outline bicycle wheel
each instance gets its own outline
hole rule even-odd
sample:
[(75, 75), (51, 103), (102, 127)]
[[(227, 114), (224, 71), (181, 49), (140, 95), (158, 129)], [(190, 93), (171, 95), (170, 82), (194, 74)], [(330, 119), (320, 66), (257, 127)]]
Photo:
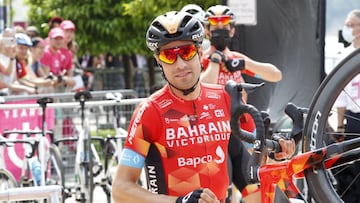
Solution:
[[(17, 183), (14, 177), (8, 170), (4, 169), (0, 169), (0, 191), (3, 191), (11, 188), (15, 188), (17, 187)], [(4, 203), (7, 202), (9, 201), (4, 201)]]
[(64, 174), (62, 161), (59, 149), (56, 145), (51, 145), (49, 148), (49, 157), (47, 157), (47, 166), (46, 164), (47, 169), (46, 174), (46, 182), (45, 180), (46, 185), (59, 185), (63, 188), (62, 192), (60, 196), (60, 201), (58, 202), (64, 203), (65, 201), (66, 195), (64, 191), (65, 185), (65, 179)]
[[(334, 131), (337, 126), (337, 109), (334, 105), (340, 93), (344, 94), (348, 94), (346, 87), (353, 78), (357, 77), (360, 71), (360, 50), (358, 49), (351, 54), (341, 62), (339, 64), (325, 79), (320, 86), (312, 100), (308, 115), (305, 123), (303, 139), (303, 152), (310, 151), (317, 149), (334, 142), (338, 142), (339, 134)], [(316, 201), (317, 202), (343, 202), (346, 192), (352, 192), (348, 189), (353, 187), (353, 185), (348, 185), (345, 189), (342, 185), (342, 188), (339, 187), (339, 176), (340, 174), (338, 169), (325, 169), (324, 164), (320, 164), (318, 168), (305, 171), (306, 180), (311, 194)], [(348, 164), (341, 166), (342, 169), (351, 166), (352, 162)], [(344, 116), (349, 119), (349, 114)], [(360, 168), (356, 172), (360, 174)], [(359, 104), (354, 104), (357, 106), (360, 108)]]
[(110, 185), (112, 184), (113, 178), (115, 174), (115, 170), (116, 170), (118, 164), (118, 160), (117, 153), (116, 154), (117, 147), (116, 143), (112, 140), (110, 140), (107, 145), (105, 149), (105, 169), (105, 173), (107, 180)]

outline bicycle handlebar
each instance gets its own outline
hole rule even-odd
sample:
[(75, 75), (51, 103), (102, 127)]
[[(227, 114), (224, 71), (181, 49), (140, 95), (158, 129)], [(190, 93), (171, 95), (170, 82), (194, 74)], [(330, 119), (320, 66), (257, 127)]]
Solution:
[[(230, 79), (225, 85), (225, 89), (230, 96), (231, 100), (230, 109), (231, 115), (230, 126), (232, 130), (232, 135), (239, 137), (242, 140), (254, 144), (254, 150), (249, 161), (248, 166), (248, 170), (247, 172), (249, 176), (248, 178), (251, 183), (255, 183), (259, 182), (259, 178), (257, 172), (260, 167), (265, 150), (265, 148), (271, 151), (280, 152), (281, 150), (279, 143), (276, 141), (265, 138), (266, 134), (264, 124), (264, 118), (262, 118), (267, 116), (263, 114), (257, 109), (253, 106), (249, 104), (245, 104), (242, 99), (242, 89), (246, 89), (250, 87), (252, 89), (263, 86), (263, 84), (258, 85), (254, 84), (239, 83), (238, 84)], [(294, 125), (291, 133), (289, 139), (293, 138), (297, 141), (301, 139), (303, 124), (303, 113), (306, 111), (303, 109), (298, 107), (291, 103), (290, 103), (285, 107), (285, 112), (292, 120)], [(247, 131), (241, 129), (240, 118), (245, 112), (251, 115), (254, 121), (256, 128), (256, 134), (251, 133)]]
[[(21, 131), (14, 131), (4, 130), (2, 139), (0, 141), (0, 145), (5, 144), (3, 145), (10, 146), (9, 143), (14, 143), (12, 144), (21, 143), (29, 144), (31, 147), (31, 151), (29, 154), (25, 154), (26, 157), (29, 158), (33, 157), (38, 148), (38, 146), (40, 142), (40, 140), (35, 138), (31, 138), (30, 135), (35, 134), (42, 134), (42, 132), (40, 131), (36, 131), (35, 133), (31, 132)], [(6, 138), (11, 134), (23, 134), (27, 135), (27, 139), (10, 139)]]

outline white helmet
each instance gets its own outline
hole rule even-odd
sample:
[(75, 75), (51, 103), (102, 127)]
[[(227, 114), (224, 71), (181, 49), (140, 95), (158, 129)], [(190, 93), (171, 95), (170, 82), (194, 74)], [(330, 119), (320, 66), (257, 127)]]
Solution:
[(199, 5), (193, 4), (188, 4), (184, 6), (181, 10), (182, 11), (192, 14), (194, 17), (198, 19), (202, 22), (204, 21), (205, 16), (205, 12)]

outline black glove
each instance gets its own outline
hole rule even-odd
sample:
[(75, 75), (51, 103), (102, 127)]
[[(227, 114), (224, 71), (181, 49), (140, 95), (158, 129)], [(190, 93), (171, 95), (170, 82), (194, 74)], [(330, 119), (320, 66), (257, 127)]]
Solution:
[(236, 59), (230, 59), (226, 61), (225, 60), (225, 65), (227, 69), (231, 72), (240, 71), (238, 70), (243, 70), (245, 67), (245, 62), (244, 60), (239, 58), (234, 58)]
[[(277, 142), (279, 142), (280, 139), (288, 140), (288, 138), (285, 134), (279, 133), (274, 133), (271, 138), (273, 140)], [(283, 161), (287, 159), (283, 159), (279, 160), (275, 158), (275, 152), (272, 151), (268, 153), (268, 156), (272, 159), (276, 161)]]
[(186, 196), (182, 197), (178, 197), (176, 201), (176, 203), (198, 203), (198, 201), (200, 198), (200, 196), (203, 191), (202, 189), (199, 189), (195, 190), (187, 194)]
[[(211, 54), (209, 58), (210, 58), (210, 61), (215, 63), (219, 64), (225, 61), (225, 57), (223, 53), (221, 51), (217, 50)], [(217, 59), (219, 58), (213, 57), (216, 53), (217, 54), (221, 56), (221, 60)]]

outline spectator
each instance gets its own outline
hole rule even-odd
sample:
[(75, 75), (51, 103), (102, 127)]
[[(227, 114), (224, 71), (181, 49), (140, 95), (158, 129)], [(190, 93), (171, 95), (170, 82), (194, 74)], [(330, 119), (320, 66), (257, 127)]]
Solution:
[[(149, 98), (139, 105), (134, 113), (131, 121), (128, 135), (112, 187), (113, 202), (130, 202), (134, 203), (151, 202), (174, 202), (178, 203), (191, 202), (197, 202), (220, 203), (225, 199), (229, 181), (227, 174), (227, 147), (230, 134), (229, 119), (230, 121), (229, 96), (221, 86), (199, 82), (202, 67), (200, 58), (202, 53), (201, 46), (204, 34), (202, 23), (188, 13), (172, 11), (158, 17), (151, 23), (146, 35), (146, 45), (152, 50), (167, 83), (163, 88), (153, 94)], [(149, 191), (144, 190), (137, 182), (143, 167), (144, 167), (150, 180)], [(286, 152), (282, 156), (287, 157), (293, 153), (295, 147), (293, 142), (281, 139), (280, 143)], [(247, 163), (249, 158), (248, 152), (243, 149), (242, 163)], [(223, 122), (227, 127), (214, 129), (215, 122)], [(222, 135), (220, 139), (211, 139), (215, 134)], [(197, 159), (204, 160), (199, 163), (194, 164)], [(213, 112), (222, 112), (220, 116)], [(195, 134), (197, 139), (191, 139)], [(197, 131), (198, 127), (203, 129)]]
[[(203, 53), (202, 62), (205, 70), (202, 75), (201, 81), (218, 84), (225, 85), (228, 80), (231, 79), (239, 83), (244, 81), (242, 77), (242, 73), (265, 80), (265, 81), (276, 82), (280, 81), (282, 76), (281, 71), (273, 65), (269, 63), (264, 63), (253, 60), (241, 53), (232, 51), (228, 48), (228, 43), (235, 33), (235, 16), (232, 10), (228, 6), (222, 5), (216, 5), (208, 8), (206, 12), (204, 21), (206, 33), (210, 40), (211, 46)], [(241, 165), (242, 164), (237, 161), (242, 154), (238, 147), (241, 141), (241, 140), (233, 136), (231, 136), (229, 143), (229, 154), (231, 166), (229, 173), (231, 178), (238, 189), (244, 188), (241, 174), (232, 171), (240, 171)], [(246, 113), (241, 120), (241, 128), (250, 132), (254, 132), (254, 124), (251, 118)], [(253, 148), (245, 142), (249, 151)], [(245, 102), (246, 100), (246, 93), (244, 93)]]
[(86, 51), (84, 55), (81, 57), (79, 61), (81, 65), (81, 67), (85, 69), (86, 68), (90, 68), (94, 67), (93, 64), (93, 57), (90, 53), (89, 51)]
[(74, 24), (72, 21), (68, 20), (65, 20), (61, 22), (60, 27), (63, 30), (64, 34), (64, 44), (62, 48), (60, 48), (60, 50), (65, 59), (64, 60), (64, 64), (63, 64), (66, 69), (72, 69), (74, 68), (73, 59), (73, 54), (71, 50), (70, 49), (73, 44), (74, 44), (75, 32), (76, 29)]
[(60, 23), (64, 20), (59, 16), (54, 16), (56, 17), (51, 18), (49, 22), (48, 21), (49, 29), (49, 30), (53, 29), (53, 28), (61, 26), (60, 25)]
[(33, 71), (30, 65), (29, 63), (28, 65), (29, 51), (30, 47), (33, 45), (31, 40), (30, 37), (23, 33), (17, 33), (16, 35), (15, 33), (16, 43), (16, 67), (17, 81), (18, 83), (29, 87), (34, 88), (34, 93), (39, 93), (39, 89), (43, 87), (48, 87), (53, 85), (54, 81), (48, 78), (44, 78), (38, 77), (36, 75)]
[(35, 89), (16, 83), (17, 78), (16, 63), (16, 45), (15, 34), (14, 29), (10, 28), (6, 28), (2, 35), (0, 46), (1, 47), (0, 62), (0, 95), (10, 95), (23, 93), (27, 93), (31, 94), (35, 93)]
[[(360, 112), (358, 112), (358, 106), (360, 102), (360, 94), (359, 96), (360, 88), (359, 86), (360, 82), (360, 76), (358, 73), (350, 82), (340, 94), (335, 104), (337, 108), (337, 132), (344, 132), (345, 136), (336, 138), (339, 140), (346, 140), (355, 138), (358, 136), (351, 136), (351, 133), (360, 133), (360, 127), (357, 122), (360, 118)], [(345, 202), (354, 203), (359, 201), (360, 195), (358, 192), (360, 189), (360, 179), (357, 177), (360, 170), (360, 162), (356, 161), (351, 165), (339, 168), (337, 174), (336, 178), (338, 182), (338, 192), (342, 194), (342, 198)], [(344, 39), (351, 44), (342, 51), (338, 59), (341, 60), (355, 50), (360, 48), (360, 9), (350, 11), (347, 17), (342, 32)]]
[(44, 66), (40, 61), (40, 60), (44, 53), (45, 47), (46, 45), (45, 40), (40, 37), (33, 37), (32, 40), (32, 45), (33, 45), (30, 50), (31, 50), (31, 56), (30, 65), (33, 71), (37, 77), (42, 77), (44, 78), (48, 76), (50, 71), (49, 72), (49, 67)]
[(35, 26), (28, 26), (26, 29), (26, 33), (30, 38), (39, 37), (39, 31), (37, 27)]
[(64, 34), (62, 28), (54, 28), (48, 33), (49, 43), (46, 47), (43, 55), (40, 60), (41, 63), (49, 68), (51, 76), (52, 75), (57, 79), (56, 92), (63, 92), (67, 90), (71, 90), (75, 84), (75, 80), (73, 78), (73, 74), (70, 66), (65, 67), (65, 63), (63, 58), (64, 58), (60, 50), (64, 45)]

